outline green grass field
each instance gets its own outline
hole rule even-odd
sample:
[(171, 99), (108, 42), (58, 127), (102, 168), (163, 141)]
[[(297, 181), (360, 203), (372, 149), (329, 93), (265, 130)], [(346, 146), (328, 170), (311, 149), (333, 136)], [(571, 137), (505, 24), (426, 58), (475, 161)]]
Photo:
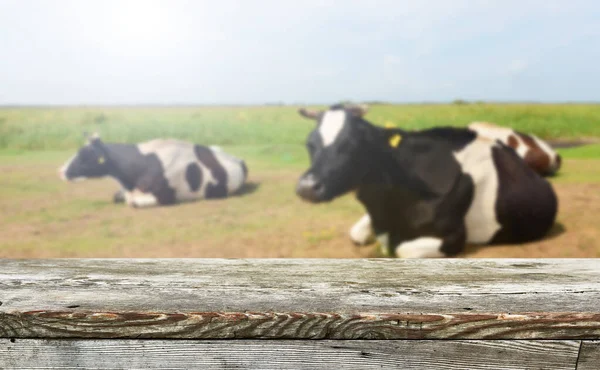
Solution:
[[(82, 132), (99, 132), (106, 141), (137, 142), (158, 137), (170, 137), (218, 145), (302, 144), (312, 125), (297, 114), (295, 107), (201, 107), (105, 108), (96, 107), (92, 108), (27, 108), (0, 108), (0, 149), (54, 150), (75, 148), (82, 142)], [(372, 122), (382, 125), (389, 122), (407, 129), (415, 129), (442, 125), (463, 126), (473, 121), (488, 121), (502, 124), (549, 139), (600, 137), (600, 105), (513, 105), (472, 104), (466, 105), (373, 105), (367, 116)]]
[[(356, 257), (375, 256), (374, 248), (356, 248), (348, 241), (347, 230), (361, 216), (362, 208), (351, 195), (326, 205), (313, 206), (300, 201), (293, 192), (295, 181), (309, 164), (303, 143), (313, 124), (297, 115), (295, 107), (235, 107), (105, 108), (0, 108), (0, 257)], [(171, 207), (137, 210), (110, 203), (117, 184), (108, 179), (69, 184), (59, 181), (56, 170), (83, 143), (83, 131), (100, 133), (105, 141), (137, 142), (158, 137), (173, 137), (211, 145), (221, 145), (227, 151), (245, 159), (250, 169), (250, 180), (257, 188), (251, 193), (225, 200), (203, 201)], [(483, 120), (505, 125), (549, 139), (565, 139), (600, 138), (600, 105), (506, 105), (474, 104), (470, 105), (383, 105), (371, 107), (367, 118), (378, 124), (392, 123), (408, 129), (445, 125), (464, 126), (472, 121)], [(492, 248), (470, 251), (468, 257), (600, 257), (600, 174), (600, 144), (559, 150), (566, 160), (559, 176), (553, 179), (561, 202), (558, 230), (552, 238), (525, 246)]]

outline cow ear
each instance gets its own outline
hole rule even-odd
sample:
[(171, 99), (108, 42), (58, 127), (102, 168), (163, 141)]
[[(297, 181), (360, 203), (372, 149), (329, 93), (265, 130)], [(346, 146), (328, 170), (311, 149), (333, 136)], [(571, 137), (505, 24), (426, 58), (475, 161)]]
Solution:
[(318, 120), (322, 114), (323, 113), (322, 111), (310, 110), (309, 110), (305, 108), (300, 108), (298, 111), (299, 114), (304, 117), (310, 119), (314, 120)]
[(88, 139), (89, 145), (103, 154), (105, 153), (105, 147), (100, 137), (97, 133), (92, 134)]
[(368, 106), (366, 105), (362, 104), (360, 105), (348, 105), (345, 107), (348, 112), (352, 115), (356, 117), (362, 117), (366, 114), (368, 110)]
[(107, 160), (107, 158), (109, 155), (107, 149), (102, 141), (99, 137), (95, 138), (94, 138), (91, 145), (94, 149), (94, 150), (98, 155), (98, 164), (103, 165), (104, 165)]
[(94, 142), (96, 140), (100, 140), (100, 135), (96, 132), (95, 132), (91, 134), (84, 130), (83, 135), (87, 143), (90, 144)]

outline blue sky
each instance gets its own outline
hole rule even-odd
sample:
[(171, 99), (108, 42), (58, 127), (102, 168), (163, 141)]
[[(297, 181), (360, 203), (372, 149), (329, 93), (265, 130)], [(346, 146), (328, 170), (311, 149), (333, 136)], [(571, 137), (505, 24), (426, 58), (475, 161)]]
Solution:
[(302, 103), (331, 103), (342, 99), (410, 102), (464, 99), (517, 101), (600, 101), (600, 1), (568, 0), (503, 0), (499, 1), (457, 0), (237, 0), (166, 0), (0, 0), (0, 104), (249, 104), (271, 102)]

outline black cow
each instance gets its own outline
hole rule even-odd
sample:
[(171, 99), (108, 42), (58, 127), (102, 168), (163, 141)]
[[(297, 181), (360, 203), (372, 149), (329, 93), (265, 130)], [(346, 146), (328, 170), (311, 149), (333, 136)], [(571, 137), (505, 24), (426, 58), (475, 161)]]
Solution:
[(371, 229), (387, 252), (402, 257), (440, 257), (456, 255), (462, 251), (466, 243), (482, 244), (526, 242), (542, 238), (554, 224), (558, 206), (556, 196), (550, 184), (536, 173), (510, 148), (499, 142), (480, 138), (475, 132), (466, 129), (438, 128), (414, 132), (376, 127), (364, 119), (365, 108), (336, 105), (323, 112), (299, 111), (303, 116), (317, 120), (317, 126), (308, 137), (307, 145), (312, 165), (297, 182), (297, 195), (312, 203), (326, 202), (351, 191), (356, 191), (358, 198), (369, 214), (359, 222)]
[(222, 198), (239, 190), (243, 185), (247, 177), (247, 167), (243, 161), (225, 153), (217, 147), (208, 147), (182, 141), (169, 139), (159, 139), (137, 144), (103, 143), (96, 134), (58, 171), (64, 180), (73, 181), (88, 178), (110, 176), (117, 180), (123, 188), (122, 192), (115, 195), (116, 201), (122, 194), (127, 204), (134, 207), (143, 207), (157, 205), (166, 205), (203, 198)]

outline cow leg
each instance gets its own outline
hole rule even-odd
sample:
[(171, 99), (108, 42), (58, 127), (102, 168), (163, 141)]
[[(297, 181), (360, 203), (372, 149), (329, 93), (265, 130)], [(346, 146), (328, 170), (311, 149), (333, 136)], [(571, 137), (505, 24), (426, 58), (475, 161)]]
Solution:
[(137, 208), (149, 207), (158, 205), (158, 201), (154, 195), (149, 193), (144, 193), (136, 189), (130, 192), (125, 192), (125, 199), (127, 204), (132, 207)]
[(125, 190), (123, 189), (121, 189), (114, 193), (113, 198), (113, 203), (124, 203), (126, 199), (125, 198)]
[(389, 246), (390, 245), (389, 238), (389, 234), (387, 233), (381, 233), (376, 236), (376, 240), (379, 246), (379, 250), (381, 255), (387, 257), (393, 257), (393, 251), (394, 250), (390, 251), (391, 250)]
[(366, 214), (358, 221), (354, 225), (350, 230), (350, 237), (353, 242), (357, 245), (368, 245), (374, 241), (374, 236), (371, 224), (371, 220), (370, 215)]
[(466, 231), (464, 225), (452, 234), (443, 238), (433, 237), (421, 237), (408, 241), (403, 242), (398, 245), (395, 250), (396, 256), (402, 258), (437, 258), (453, 256), (461, 252), (464, 248), (466, 240)]
[(395, 252), (397, 257), (404, 258), (435, 258), (446, 257), (446, 254), (442, 252), (443, 239), (432, 237), (421, 237), (413, 240), (404, 242), (397, 246)]

